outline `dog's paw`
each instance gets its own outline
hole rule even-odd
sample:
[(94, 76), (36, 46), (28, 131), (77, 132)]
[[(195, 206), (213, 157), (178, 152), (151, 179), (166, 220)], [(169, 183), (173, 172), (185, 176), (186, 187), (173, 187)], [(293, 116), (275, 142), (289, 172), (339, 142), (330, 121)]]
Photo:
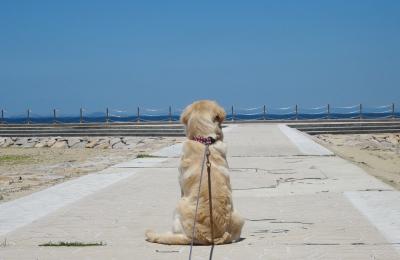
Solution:
[(150, 242), (153, 242), (154, 240), (155, 234), (156, 233), (152, 230), (149, 229), (145, 231), (146, 240)]

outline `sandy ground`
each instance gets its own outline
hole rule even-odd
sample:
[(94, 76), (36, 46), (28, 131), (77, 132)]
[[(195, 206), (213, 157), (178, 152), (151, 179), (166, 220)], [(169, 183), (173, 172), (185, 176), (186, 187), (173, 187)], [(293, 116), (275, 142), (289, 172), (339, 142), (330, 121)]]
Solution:
[(161, 137), (138, 138), (137, 145), (130, 149), (111, 149), (81, 148), (77, 149), (59, 148), (0, 148), (0, 203), (21, 197), (58, 183), (90, 173), (99, 171), (117, 163), (134, 159), (139, 154), (147, 154), (173, 144), (183, 141), (183, 138)]
[(333, 151), (338, 155), (357, 164), (370, 174), (399, 190), (400, 190), (400, 134), (347, 134), (345, 135), (320, 135), (314, 136), (315, 140)]

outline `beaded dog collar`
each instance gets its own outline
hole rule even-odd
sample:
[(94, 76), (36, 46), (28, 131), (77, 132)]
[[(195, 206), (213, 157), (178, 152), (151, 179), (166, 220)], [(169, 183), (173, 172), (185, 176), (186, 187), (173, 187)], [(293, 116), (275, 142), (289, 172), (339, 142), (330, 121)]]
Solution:
[(211, 145), (215, 143), (216, 141), (217, 140), (211, 137), (195, 136), (191, 139), (194, 141), (196, 141), (201, 143), (205, 145)]

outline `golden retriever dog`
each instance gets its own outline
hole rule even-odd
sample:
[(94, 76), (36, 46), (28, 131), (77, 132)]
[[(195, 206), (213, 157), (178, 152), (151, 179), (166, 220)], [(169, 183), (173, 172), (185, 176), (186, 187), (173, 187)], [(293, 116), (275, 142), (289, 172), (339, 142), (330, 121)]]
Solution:
[[(187, 140), (183, 145), (183, 151), (180, 163), (179, 171), (180, 171), (179, 179), (181, 190), (181, 197), (175, 210), (172, 231), (167, 233), (159, 234), (152, 231), (146, 231), (147, 241), (157, 243), (173, 245), (183, 245), (191, 243), (200, 178), (203, 159), (206, 146), (197, 140), (204, 138), (211, 137), (215, 142), (209, 146), (211, 167), (211, 181), (214, 240), (214, 244), (220, 244), (229, 243), (236, 241), (240, 238), (241, 230), (244, 224), (244, 219), (235, 211), (233, 206), (228, 164), (226, 158), (227, 149), (226, 145), (223, 141), (223, 134), (221, 124), (225, 118), (225, 111), (215, 101), (203, 100), (195, 102), (187, 107), (183, 112), (181, 116), (181, 122), (185, 125)], [(194, 244), (207, 245), (212, 243), (210, 224), (209, 201), (206, 166), (204, 166), (203, 178), (199, 198), (199, 202), (194, 235)]]

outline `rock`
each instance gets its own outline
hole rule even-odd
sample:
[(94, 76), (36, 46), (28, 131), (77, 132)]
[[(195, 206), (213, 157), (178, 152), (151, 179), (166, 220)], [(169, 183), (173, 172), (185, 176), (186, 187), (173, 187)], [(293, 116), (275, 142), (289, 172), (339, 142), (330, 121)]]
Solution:
[(38, 137), (30, 137), (32, 138), (28, 138), (28, 142), (31, 143), (36, 143), (40, 140), (39, 139)]
[(137, 147), (136, 144), (128, 144), (124, 146), (124, 149), (130, 149), (128, 150), (133, 149)]
[(97, 140), (93, 140), (89, 141), (86, 145), (85, 148), (93, 148), (98, 144)]
[(397, 144), (397, 147), (400, 143), (400, 135), (398, 135), (392, 134), (394, 135), (390, 135), (387, 140), (387, 141), (392, 143), (395, 147)]
[(100, 140), (99, 138), (98, 144), (94, 147), (97, 148), (106, 149), (111, 147), (110, 144), (110, 138), (101, 138)]
[(11, 137), (11, 138), (14, 143), (14, 145), (18, 145), (19, 146), (23, 144), (24, 144), (25, 140), (23, 137), (19, 137), (17, 138)]
[(77, 143), (70, 147), (73, 148), (75, 149), (76, 148), (80, 149), (78, 148), (85, 148), (85, 147), (87, 143), (87, 142), (86, 140), (82, 140), (81, 138), (80, 142)]
[(108, 149), (110, 146), (111, 145), (107, 142), (103, 142), (98, 144), (93, 148), (100, 149)]
[(115, 144), (111, 147), (114, 149), (123, 149), (127, 146), (122, 142), (119, 142)]
[(3, 139), (3, 142), (0, 146), (0, 147), (4, 148), (9, 146), (13, 144), (14, 143), (10, 137), (7, 137)]
[(42, 142), (44, 142), (48, 140), (48, 137), (40, 137), (37, 139), (37, 143)]
[(33, 146), (36, 148), (40, 148), (48, 146), (47, 145), (47, 141), (45, 140), (41, 140), (43, 141), (40, 141)]
[(111, 146), (112, 147), (116, 144), (121, 142), (121, 138), (113, 138), (109, 140), (109, 142)]
[(47, 141), (45, 146), (47, 147), (51, 147), (57, 142), (56, 138), (49, 138)]
[(27, 142), (19, 147), (24, 148), (31, 148), (35, 147), (36, 142), (35, 144), (35, 142), (31, 142), (27, 141)]
[(28, 138), (24, 137), (20, 137), (16, 140), (15, 141), (13, 145), (16, 146), (20, 147), (24, 147), (26, 146), (28, 142)]
[(139, 139), (137, 143), (138, 144), (144, 144), (145, 143), (145, 139), (141, 138), (143, 139)]
[(133, 144), (135, 145), (139, 143), (142, 139), (143, 138), (133, 137), (129, 137), (125, 138), (125, 143), (128, 144)]
[(20, 147), (25, 148), (30, 148), (35, 147), (36, 143), (38, 142), (39, 138), (35, 137), (30, 137), (28, 138), (23, 138), (22, 140), (22, 137), (20, 141), (22, 144), (21, 143)]
[(0, 138), (0, 147), (6, 142), (6, 138), (5, 137), (1, 137), (3, 138)]
[(68, 146), (67, 141), (63, 140), (55, 142), (55, 144), (50, 147), (52, 148), (67, 148)]
[(76, 137), (70, 137), (69, 139), (68, 137), (67, 144), (68, 142), (68, 147), (72, 147), (77, 144), (81, 142), (81, 139)]
[(84, 136), (85, 137), (80, 137), (80, 141), (82, 142), (82, 141), (87, 143), (88, 142), (91, 140), (93, 140), (88, 137)]

